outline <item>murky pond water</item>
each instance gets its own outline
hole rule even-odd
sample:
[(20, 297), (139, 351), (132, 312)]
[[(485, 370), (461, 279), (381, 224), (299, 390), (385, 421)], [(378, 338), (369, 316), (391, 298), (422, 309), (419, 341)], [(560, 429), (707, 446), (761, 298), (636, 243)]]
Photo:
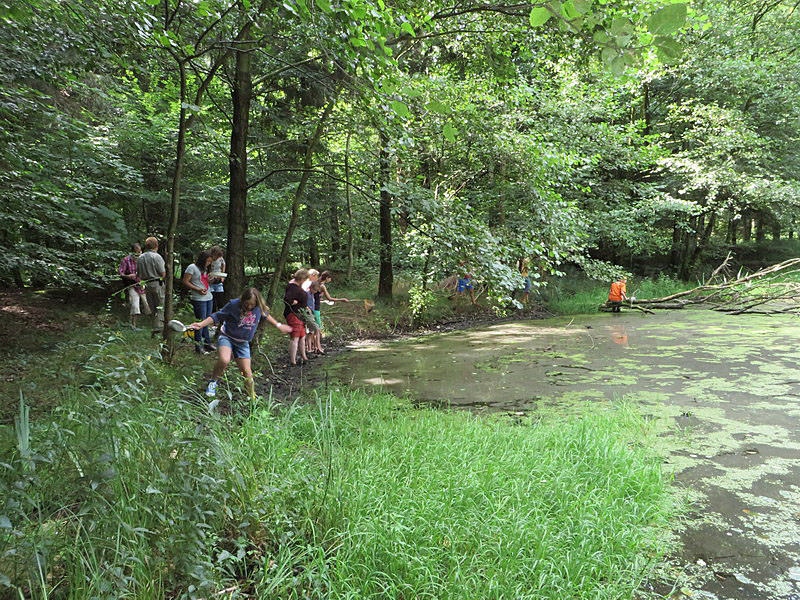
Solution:
[(358, 387), (380, 388), (421, 401), (479, 410), (513, 412), (536, 410), (539, 406), (564, 404), (577, 409), (585, 401), (609, 401), (623, 397), (640, 405), (642, 412), (658, 420), (676, 484), (685, 488), (694, 502), (689, 520), (682, 527), (681, 569), (667, 575), (696, 597), (741, 599), (750, 598), (800, 599), (800, 379), (800, 319), (793, 317), (730, 316), (706, 311), (666, 311), (652, 315), (624, 313), (509, 323), (421, 337), (406, 341), (357, 347), (328, 366), (330, 376)]

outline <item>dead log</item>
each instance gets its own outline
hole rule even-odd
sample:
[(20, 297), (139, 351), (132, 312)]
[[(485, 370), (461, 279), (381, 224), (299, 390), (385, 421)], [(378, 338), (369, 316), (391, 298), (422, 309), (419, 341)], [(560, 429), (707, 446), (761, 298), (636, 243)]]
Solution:
[[(649, 314), (656, 314), (651, 310), (637, 305), (629, 301), (628, 303), (623, 303), (620, 307), (637, 310)], [(603, 312), (610, 312), (613, 307), (606, 302), (599, 305), (598, 309)]]

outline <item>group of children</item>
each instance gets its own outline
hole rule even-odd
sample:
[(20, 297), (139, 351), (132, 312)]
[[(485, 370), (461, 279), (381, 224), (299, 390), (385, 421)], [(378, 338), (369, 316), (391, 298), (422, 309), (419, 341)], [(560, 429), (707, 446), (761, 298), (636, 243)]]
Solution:
[[(332, 280), (332, 274), (328, 271), (320, 272), (315, 269), (300, 269), (294, 273), (287, 286), (284, 295), (284, 307), (283, 314), (287, 323), (291, 328), (289, 350), (290, 365), (295, 366), (308, 360), (308, 354), (313, 352), (324, 354), (322, 346), (322, 330), (321, 305), (323, 295), (327, 302), (349, 302), (348, 298), (333, 298), (327, 290), (326, 284)], [(297, 359), (298, 350), (300, 354), (300, 363)]]
[[(314, 269), (299, 269), (293, 276), (285, 289), (283, 314), (286, 324), (278, 322), (270, 313), (259, 291), (253, 287), (246, 288), (240, 298), (232, 300), (220, 309), (210, 313), (201, 320), (188, 326), (195, 334), (197, 344), (204, 343), (203, 351), (216, 348), (219, 355), (206, 389), (206, 396), (215, 397), (219, 380), (231, 359), (235, 359), (245, 380), (245, 386), (251, 398), (256, 397), (251, 367), (250, 343), (262, 319), (289, 336), (289, 357), (291, 366), (302, 365), (313, 351), (323, 355), (321, 305), (322, 297), (331, 302), (349, 302), (348, 298), (335, 298), (330, 295), (325, 284), (333, 280), (329, 271), (321, 273)], [(217, 343), (215, 348), (201, 333), (213, 325), (218, 327)], [(192, 285), (196, 277), (195, 269), (187, 268), (188, 276), (184, 273), (184, 284)], [(213, 267), (202, 252), (194, 266), (205, 264), (207, 270)], [(205, 307), (195, 308), (195, 316), (202, 316)], [(204, 290), (194, 290), (198, 295)], [(202, 271), (199, 278), (202, 284)]]
[[(223, 306), (224, 291), (223, 282), (227, 275), (223, 250), (218, 245), (198, 253), (195, 261), (186, 268), (182, 278), (183, 285), (189, 290), (195, 317), (199, 320), (187, 327), (195, 332), (195, 350), (202, 354), (217, 350), (218, 357), (206, 389), (206, 396), (215, 397), (218, 381), (231, 359), (235, 359), (245, 380), (245, 386), (250, 396), (255, 396), (251, 364), (250, 343), (262, 319), (289, 336), (289, 361), (291, 366), (301, 365), (314, 353), (323, 354), (321, 306), (324, 298), (328, 302), (349, 302), (348, 298), (333, 298), (325, 287), (332, 279), (331, 272), (302, 268), (295, 272), (285, 289), (283, 314), (286, 324), (278, 322), (270, 313), (259, 291), (253, 287), (246, 288), (239, 298), (232, 300)], [(141, 307), (148, 313), (148, 296), (153, 296), (151, 301), (160, 310), (163, 303), (163, 292), (159, 295), (154, 287), (163, 285), (163, 279), (166, 275), (163, 261), (150, 267), (145, 259), (150, 253), (160, 258), (157, 253), (158, 245), (155, 238), (148, 238), (145, 244), (148, 251), (143, 255), (138, 244), (133, 245), (131, 254), (125, 257), (119, 267), (119, 274), (128, 285), (131, 310), (131, 323), (134, 327)], [(619, 312), (623, 301), (627, 299), (625, 276), (611, 284), (608, 303), (613, 312)], [(456, 291), (459, 295), (468, 292), (474, 304), (473, 276), (461, 263)], [(523, 293), (526, 302), (531, 284), (526, 260), (518, 266), (525, 280)], [(217, 344), (213, 343), (209, 329), (212, 325), (217, 327)], [(154, 311), (154, 327), (158, 327), (158, 311)], [(147, 271), (145, 280), (141, 279), (139, 271)]]
[[(349, 302), (348, 298), (333, 298), (325, 286), (333, 279), (330, 271), (320, 272), (314, 269), (301, 269), (296, 272), (286, 288), (283, 300), (285, 324), (280, 323), (271, 315), (258, 289), (247, 287), (238, 298), (224, 304), (224, 281), (227, 275), (223, 249), (217, 245), (198, 253), (194, 262), (186, 268), (181, 279), (182, 284), (189, 292), (196, 321), (186, 328), (194, 332), (195, 350), (199, 355), (217, 351), (218, 357), (205, 393), (210, 397), (216, 396), (217, 383), (231, 359), (235, 360), (245, 380), (245, 385), (251, 397), (255, 395), (251, 365), (250, 343), (261, 321), (265, 321), (289, 336), (289, 356), (292, 367), (301, 364), (313, 353), (323, 354), (321, 306), (323, 299), (328, 302)], [(128, 293), (132, 328), (136, 329), (136, 319), (141, 312), (154, 314), (153, 332), (160, 331), (163, 326), (164, 281), (167, 268), (158, 252), (158, 241), (153, 237), (145, 241), (146, 252), (142, 253), (139, 244), (132, 244), (131, 253), (121, 261), (118, 271)], [(216, 345), (212, 340), (211, 326), (217, 327)]]

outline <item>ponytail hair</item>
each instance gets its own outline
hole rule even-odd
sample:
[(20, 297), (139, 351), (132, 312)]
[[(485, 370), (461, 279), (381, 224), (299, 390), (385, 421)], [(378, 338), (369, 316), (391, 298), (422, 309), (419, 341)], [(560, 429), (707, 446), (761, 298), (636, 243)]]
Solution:
[(257, 288), (253, 287), (249, 287), (244, 289), (240, 297), (240, 310), (243, 315), (245, 311), (244, 307), (246, 302), (253, 300), (255, 300), (255, 306), (259, 308), (264, 315), (268, 314), (269, 310), (261, 294)]

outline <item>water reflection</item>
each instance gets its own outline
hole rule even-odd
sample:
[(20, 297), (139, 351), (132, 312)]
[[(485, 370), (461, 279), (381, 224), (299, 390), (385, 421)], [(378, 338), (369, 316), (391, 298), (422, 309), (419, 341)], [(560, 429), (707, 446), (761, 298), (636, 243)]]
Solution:
[(626, 326), (623, 324), (614, 324), (609, 326), (610, 335), (613, 342), (619, 345), (626, 347), (628, 346), (628, 335)]

